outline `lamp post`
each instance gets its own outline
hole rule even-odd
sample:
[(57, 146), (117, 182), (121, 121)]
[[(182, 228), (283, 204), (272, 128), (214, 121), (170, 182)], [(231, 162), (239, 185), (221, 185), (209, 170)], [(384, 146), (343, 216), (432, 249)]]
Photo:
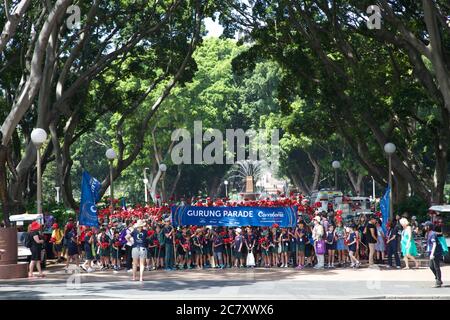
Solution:
[(148, 200), (147, 189), (148, 179), (146, 178), (143, 179), (144, 185), (145, 199), (145, 203), (147, 206)]
[(114, 204), (113, 199), (114, 199), (113, 180), (113, 162), (117, 155), (114, 149), (111, 148), (107, 150), (105, 154), (110, 163), (110, 194), (111, 210), (111, 214), (115, 213), (114, 212)]
[[(166, 173), (167, 167), (164, 163), (161, 163), (159, 166), (159, 171), (161, 171), (161, 175), (164, 174), (165, 171)], [(162, 191), (161, 193), (161, 203), (165, 200), (164, 197), (164, 195)]]
[(56, 201), (58, 205), (60, 201), (60, 193), (59, 195), (60, 187), (58, 186), (56, 187), (55, 188), (57, 193), (56, 196)]
[(42, 214), (42, 188), (41, 165), (41, 157), (40, 150), (42, 146), (42, 144), (46, 141), (47, 137), (47, 135), (46, 131), (40, 128), (37, 128), (32, 131), (31, 135), (31, 139), (36, 148), (37, 152), (37, 165), (36, 163), (37, 169), (37, 212), (38, 214)]
[(224, 180), (225, 189), (226, 193), (226, 198), (228, 198), (228, 182), (229, 184), (228, 180)]
[(332, 166), (335, 170), (335, 190), (339, 189), (338, 188), (338, 170), (340, 167), (340, 162), (338, 161), (333, 161), (332, 164)]
[(392, 160), (391, 162), (392, 154), (396, 151), (396, 147), (395, 144), (389, 142), (384, 145), (384, 150), (387, 155), (388, 153), (389, 173), (388, 178), (388, 182), (390, 190), (389, 195), (389, 217), (392, 221), (393, 215), (393, 211), (392, 192), (392, 188), (393, 190), (392, 183)]
[(372, 197), (374, 200), (375, 201), (376, 190), (375, 181), (372, 175)]
[(148, 202), (148, 190), (147, 188), (149, 181), (146, 174), (146, 170), (149, 170), (149, 168), (144, 168), (144, 178), (143, 180), (144, 184), (145, 198), (145, 203), (147, 206)]

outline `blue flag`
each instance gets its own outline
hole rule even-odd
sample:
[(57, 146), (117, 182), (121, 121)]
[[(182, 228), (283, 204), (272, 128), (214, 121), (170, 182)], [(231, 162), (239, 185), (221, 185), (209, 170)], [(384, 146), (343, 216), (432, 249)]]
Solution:
[(391, 190), (389, 184), (385, 192), (385, 193), (380, 201), (380, 207), (382, 215), (382, 228), (385, 233), (386, 231), (386, 224), (389, 219), (390, 215), (390, 201), (389, 197)]
[(87, 171), (83, 171), (82, 177), (81, 190), (81, 197), (79, 219), (80, 225), (98, 227), (98, 223), (96, 203), (99, 199), (99, 191), (101, 187), (101, 183), (96, 179), (90, 176)]

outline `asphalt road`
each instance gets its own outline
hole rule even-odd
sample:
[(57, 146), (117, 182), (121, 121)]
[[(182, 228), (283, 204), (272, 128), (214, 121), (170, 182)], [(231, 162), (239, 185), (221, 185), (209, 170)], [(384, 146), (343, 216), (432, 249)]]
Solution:
[(284, 299), (450, 299), (450, 266), (442, 267), (444, 286), (440, 288), (433, 288), (434, 281), (431, 271), (426, 268), (414, 270), (395, 270), (362, 268), (357, 270), (347, 269), (338, 269), (319, 271), (314, 270), (274, 269), (203, 270), (175, 271), (146, 271), (143, 283), (131, 281), (131, 275), (123, 271), (115, 274), (110, 271), (103, 272), (66, 274), (59, 268), (50, 268), (47, 272), (47, 277), (43, 279), (30, 279), (0, 280), (0, 299), (160, 299)]

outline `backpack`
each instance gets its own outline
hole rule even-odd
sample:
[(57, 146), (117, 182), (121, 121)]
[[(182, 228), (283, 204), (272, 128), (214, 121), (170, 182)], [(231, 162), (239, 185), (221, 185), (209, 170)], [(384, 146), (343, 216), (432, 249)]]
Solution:
[(439, 241), (437, 241), (440, 245), (442, 249), (442, 252), (443, 256), (447, 255), (449, 251), (448, 248), (445, 238), (442, 236), (438, 236), (437, 239)]
[(33, 238), (30, 233), (26, 232), (28, 233), (25, 233), (24, 238), (24, 246), (31, 249), (32, 245)]

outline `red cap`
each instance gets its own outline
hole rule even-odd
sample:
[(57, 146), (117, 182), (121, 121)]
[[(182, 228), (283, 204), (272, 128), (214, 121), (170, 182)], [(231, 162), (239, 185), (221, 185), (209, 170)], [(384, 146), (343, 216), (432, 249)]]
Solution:
[(41, 227), (41, 226), (37, 221), (33, 221), (30, 228), (31, 231), (35, 231), (40, 229)]

